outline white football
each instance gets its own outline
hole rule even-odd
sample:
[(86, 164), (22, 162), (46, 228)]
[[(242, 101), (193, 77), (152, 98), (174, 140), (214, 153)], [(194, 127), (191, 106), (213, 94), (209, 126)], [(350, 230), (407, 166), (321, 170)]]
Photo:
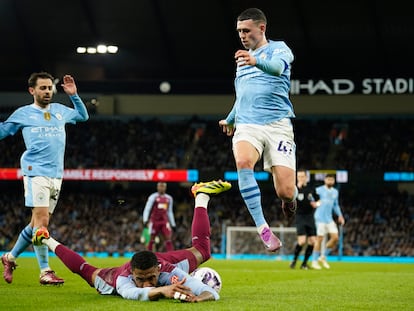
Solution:
[(211, 287), (218, 293), (219, 293), (222, 287), (222, 283), (221, 278), (217, 271), (211, 268), (207, 267), (200, 267), (193, 271), (190, 275), (197, 279), (198, 279), (204, 283), (205, 284)]

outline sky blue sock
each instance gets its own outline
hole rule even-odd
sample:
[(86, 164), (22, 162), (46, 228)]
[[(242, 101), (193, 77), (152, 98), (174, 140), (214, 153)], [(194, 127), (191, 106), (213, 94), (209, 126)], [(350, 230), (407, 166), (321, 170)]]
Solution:
[(32, 238), (33, 230), (29, 223), (22, 231), (21, 231), (15, 244), (11, 251), (12, 257), (17, 258), (20, 254), (26, 250), (28, 246), (32, 244)]
[(320, 256), (320, 251), (316, 251), (314, 250), (312, 255), (312, 259), (313, 261), (317, 261)]
[(256, 227), (258, 227), (266, 223), (263, 212), (261, 202), (261, 194), (256, 179), (255, 179), (253, 170), (249, 169), (242, 169), (238, 171), (238, 183), (241, 195), (255, 223)]
[[(45, 245), (41, 245), (39, 246), (33, 245), (33, 249), (34, 249), (39, 266), (39, 267), (41, 271), (44, 269), (49, 268), (49, 250), (47, 246)], [(35, 232), (35, 230), (32, 231)]]
[(327, 257), (332, 251), (332, 249), (330, 248), (326, 248), (325, 251), (325, 256)]

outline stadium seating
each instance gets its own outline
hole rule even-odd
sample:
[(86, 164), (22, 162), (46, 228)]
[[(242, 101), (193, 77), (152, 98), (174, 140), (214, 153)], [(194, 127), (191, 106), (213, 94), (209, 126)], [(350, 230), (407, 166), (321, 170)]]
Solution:
[[(203, 174), (235, 170), (230, 139), (223, 134), (218, 126), (218, 119), (193, 117), (176, 120), (167, 119), (130, 117), (106, 118), (95, 116), (85, 123), (67, 127), (67, 148), (65, 162), (66, 168), (138, 168), (198, 168)], [(414, 145), (412, 138), (414, 123), (409, 119), (299, 119), (294, 121), (297, 147), (298, 167), (321, 169), (330, 166), (360, 174), (390, 170), (399, 171), (414, 171)], [(78, 251), (126, 252), (142, 248), (140, 241), (142, 226), (141, 217), (147, 191), (117, 191), (96, 187), (79, 192), (68, 180), (64, 185), (60, 202), (50, 224), (51, 233), (70, 247)], [(379, 191), (362, 191), (364, 185), (349, 185), (341, 188), (340, 196), (341, 206), (346, 216), (344, 254), (360, 255), (414, 256), (412, 237), (414, 214), (413, 196), (390, 187), (385, 187)], [(27, 221), (30, 211), (23, 208), (22, 188), (19, 181), (19, 186), (0, 192), (0, 250), (7, 250)], [(213, 227), (212, 252), (220, 252), (222, 224), (247, 226), (253, 225), (236, 188), (234, 195), (217, 198), (210, 210)], [(192, 201), (182, 188), (174, 192), (177, 226), (175, 237), (175, 247), (180, 248), (190, 245), (189, 231), (191, 227)], [(0, 141), (0, 167), (19, 167), (19, 159), (24, 147), (20, 133)], [(263, 205), (268, 219), (274, 219), (272, 226), (287, 225), (280, 210), (280, 202), (274, 193), (273, 188), (270, 182), (263, 187)], [(118, 235), (107, 235), (115, 227), (120, 231)]]

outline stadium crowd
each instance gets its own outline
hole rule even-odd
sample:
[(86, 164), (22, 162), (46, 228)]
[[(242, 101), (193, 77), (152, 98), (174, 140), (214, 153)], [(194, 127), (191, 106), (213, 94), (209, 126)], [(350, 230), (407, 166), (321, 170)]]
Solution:
[[(66, 168), (138, 168), (197, 168), (203, 174), (235, 170), (230, 139), (221, 133), (216, 119), (194, 117), (173, 120), (149, 119), (133, 117), (106, 118), (96, 117), (75, 127), (68, 126), (68, 142), (65, 163)], [(414, 171), (414, 145), (409, 134), (414, 132), (414, 123), (407, 119), (351, 119), (347, 120), (321, 119), (295, 120), (298, 167), (317, 169), (329, 168), (346, 169), (356, 173), (392, 171)], [(142, 229), (142, 212), (148, 192), (111, 187), (111, 191), (91, 186), (76, 190), (75, 182), (64, 181), (62, 195), (49, 227), (53, 236), (80, 252), (94, 252), (123, 253), (144, 248), (140, 241)], [(347, 222), (344, 228), (344, 255), (414, 256), (414, 197), (408, 193), (399, 191), (390, 186), (380, 185), (378, 189), (363, 191), (364, 185), (342, 185), (340, 196), (340, 203)], [(235, 193), (214, 199), (209, 210), (212, 226), (212, 251), (220, 254), (223, 225), (242, 226), (253, 226), (239, 193)], [(22, 229), (29, 218), (30, 210), (15, 207), (24, 205), (19, 186), (0, 193), (0, 250), (8, 250), (16, 233)], [(192, 215), (191, 198), (186, 187), (177, 187), (174, 192), (175, 204), (174, 208), (177, 226), (174, 236), (175, 249), (190, 245), (189, 237)], [(24, 147), (20, 137), (9, 137), (0, 142), (0, 147), (3, 155), (0, 159), (0, 167), (19, 167), (19, 159)], [(265, 211), (273, 216), (268, 219), (277, 219), (271, 226), (289, 226), (282, 215), (279, 201), (273, 194), (266, 194)], [(264, 187), (263, 191), (275, 191), (270, 187)], [(338, 132), (337, 124), (342, 126)]]
[[(217, 119), (194, 117), (190, 118), (174, 119), (144, 118), (134, 117), (102, 118), (96, 117), (75, 127), (69, 125), (67, 130), (68, 140), (65, 162), (66, 168), (78, 168), (82, 167), (93, 168), (196, 168), (207, 171), (234, 169), (234, 161), (231, 152), (231, 141), (220, 131)], [(414, 131), (414, 123), (410, 118), (380, 119), (343, 119), (295, 119), (298, 167), (317, 169), (325, 168), (330, 156), (333, 168), (354, 171), (414, 171), (414, 143), (411, 138)], [(20, 154), (24, 149), (22, 140), (18, 137), (9, 137), (0, 143), (3, 155), (0, 159), (0, 167), (19, 167)], [(331, 135), (337, 124), (347, 124), (346, 136), (342, 131), (340, 140)]]

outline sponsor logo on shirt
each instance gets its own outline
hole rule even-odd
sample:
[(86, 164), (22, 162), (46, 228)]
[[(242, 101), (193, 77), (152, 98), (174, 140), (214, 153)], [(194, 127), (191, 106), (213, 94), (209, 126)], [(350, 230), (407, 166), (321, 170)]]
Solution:
[(31, 133), (36, 134), (38, 134), (39, 137), (50, 136), (48, 137), (55, 136), (59, 136), (66, 131), (64, 126), (52, 126), (48, 127), (42, 126), (38, 126), (40, 127), (35, 127), (31, 128)]
[(47, 127), (43, 126), (38, 126), (40, 127), (35, 127), (31, 128), (31, 132), (34, 133), (51, 132), (63, 132), (64, 130), (64, 126), (58, 126), (60, 127), (54, 126)]

